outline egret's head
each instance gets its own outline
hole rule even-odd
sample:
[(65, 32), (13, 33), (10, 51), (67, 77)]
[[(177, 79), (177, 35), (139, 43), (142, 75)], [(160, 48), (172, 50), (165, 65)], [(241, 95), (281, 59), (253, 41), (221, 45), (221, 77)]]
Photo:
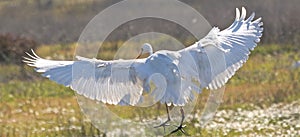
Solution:
[(153, 52), (152, 46), (148, 43), (144, 43), (142, 47), (141, 48), (141, 52), (142, 54), (149, 53), (150, 53), (150, 56)]
[(153, 50), (151, 45), (148, 43), (144, 43), (141, 48), (141, 50), (138, 57), (136, 58), (140, 58), (142, 55), (146, 55), (146, 57), (152, 54), (153, 54)]

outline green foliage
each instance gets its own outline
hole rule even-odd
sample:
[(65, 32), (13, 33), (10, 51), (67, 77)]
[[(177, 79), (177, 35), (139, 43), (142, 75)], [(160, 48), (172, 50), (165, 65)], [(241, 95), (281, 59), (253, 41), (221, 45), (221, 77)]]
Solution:
[(0, 83), (0, 91), (6, 91), (0, 93), (1, 102), (12, 101), (16, 101), (19, 99), (24, 99), (50, 97), (62, 97), (69, 96), (69, 97), (73, 95), (73, 91), (69, 89), (57, 84), (57, 83), (44, 79), (45, 80), (41, 80), (31, 81), (32, 80), (26, 81), (22, 81), (14, 80), (7, 83)]
[(70, 44), (57, 44), (49, 46), (50, 45), (42, 45), (36, 50), (37, 54), (41, 56), (42, 57), (50, 58), (58, 60), (73, 60), (74, 55), (75, 53), (75, 49), (77, 45), (76, 43), (72, 43)]
[(7, 82), (13, 79), (19, 78), (22, 77), (21, 70), (22, 68), (19, 66), (13, 64), (9, 64), (3, 65), (5, 64), (0, 64), (0, 82)]

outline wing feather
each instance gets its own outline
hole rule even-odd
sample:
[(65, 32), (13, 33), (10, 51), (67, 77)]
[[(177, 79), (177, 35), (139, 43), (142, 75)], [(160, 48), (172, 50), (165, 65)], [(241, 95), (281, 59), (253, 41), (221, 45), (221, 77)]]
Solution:
[(198, 66), (197, 67), (199, 76), (199, 80), (202, 87), (207, 87), (210, 89), (217, 89), (223, 86), (248, 59), (251, 50), (255, 48), (260, 40), (263, 30), (262, 26), (261, 17), (253, 21), (255, 13), (253, 13), (246, 20), (246, 11), (243, 6), (241, 14), (237, 8), (236, 11), (236, 17), (234, 22), (225, 30), (221, 31), (217, 28), (213, 28), (208, 34), (208, 35), (193, 45), (187, 48), (180, 51), (180, 54), (185, 53), (185, 54), (189, 53), (192, 55)]
[(78, 57), (78, 61), (58, 61), (43, 59), (38, 56), (32, 50), (32, 54), (26, 53), (29, 57), (24, 57), (24, 62), (30, 66), (34, 66), (36, 71), (42, 73), (42, 76), (49, 78), (49, 79), (72, 89), (76, 91), (77, 93), (85, 96), (91, 99), (100, 101), (104, 103), (113, 104), (115, 105), (121, 103), (124, 105), (135, 105), (140, 101), (143, 89), (143, 84), (137, 81), (137, 76), (132, 69), (136, 68), (132, 67), (135, 62), (131, 61), (105, 61), (93, 59), (89, 59), (81, 57)]

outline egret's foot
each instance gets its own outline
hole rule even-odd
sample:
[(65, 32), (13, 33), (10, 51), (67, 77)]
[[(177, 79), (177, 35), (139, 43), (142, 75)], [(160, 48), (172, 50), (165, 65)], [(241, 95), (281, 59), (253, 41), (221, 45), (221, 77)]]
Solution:
[(166, 126), (170, 126), (171, 125), (167, 122), (170, 122), (170, 119), (167, 120), (159, 125), (153, 127), (156, 128), (163, 127), (164, 128), (164, 132), (165, 132), (165, 128)]
[(170, 135), (179, 131), (185, 135), (188, 136), (190, 136), (183, 128), (187, 126), (185, 125), (180, 124), (177, 128), (177, 129), (174, 130), (167, 135), (167, 136), (171, 136)]

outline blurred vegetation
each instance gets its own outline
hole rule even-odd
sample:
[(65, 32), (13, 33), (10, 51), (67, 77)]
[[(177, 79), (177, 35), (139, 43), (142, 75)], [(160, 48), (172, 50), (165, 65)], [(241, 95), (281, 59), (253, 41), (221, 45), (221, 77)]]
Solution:
[[(77, 103), (72, 90), (41, 77), (31, 68), (26, 66), (25, 68), (14, 64), (7, 65), (1, 64), (0, 67), (0, 127), (0, 132), (2, 136), (67, 136), (80, 135), (84, 136), (103, 135), (103, 133), (95, 128), (80, 112), (80, 109)], [(260, 45), (254, 50), (246, 64), (237, 73), (229, 82), (226, 86), (226, 89), (220, 109), (235, 109), (239, 108), (252, 109), (253, 105), (265, 108), (274, 103), (287, 103), (300, 99), (300, 94), (299, 89), (300, 69), (292, 69), (291, 65), (294, 60), (300, 59), (300, 55), (299, 48), (291, 45), (282, 46), (273, 44), (274, 45)], [(55, 45), (45, 45), (39, 46), (36, 50), (37, 54), (42, 57), (61, 60), (72, 59), (77, 44), (57, 44)], [(147, 113), (143, 110), (130, 108), (122, 109), (122, 113), (117, 107), (110, 106), (111, 110), (125, 118), (139, 117), (141, 115), (150, 117), (156, 114), (164, 114), (164, 107), (157, 106), (155, 109), (149, 109)], [(117, 42), (113, 43), (104, 43), (102, 53), (107, 52), (111, 54), (104, 54), (99, 56), (110, 59), (113, 58), (115, 51), (123, 42)], [(216, 130), (213, 134), (203, 129), (193, 128), (193, 120), (192, 123), (188, 123), (187, 131), (190, 133), (201, 133), (202, 135), (213, 136), (215, 135), (222, 136), (222, 132)], [(201, 110), (204, 106), (209, 92), (205, 90), (199, 95), (196, 110)], [(26, 80), (19, 78), (23, 76), (19, 69), (25, 69), (28, 74), (35, 76)]]
[[(14, 0), (12, 1), (0, 1), (0, 56), (0, 136), (90, 136), (105, 135), (93, 126), (89, 120), (83, 116), (78, 105), (73, 91), (69, 89), (43, 78), (28, 66), (23, 66), (20, 62), (24, 53), (30, 49), (36, 49), (37, 54), (45, 58), (63, 60), (72, 60), (76, 49), (76, 42), (85, 25), (99, 12), (119, 0), (70, 0), (66, 1), (56, 0)], [(226, 89), (220, 109), (235, 109), (239, 108), (252, 109), (253, 105), (265, 108), (275, 103), (288, 103), (300, 99), (300, 68), (290, 68), (293, 62), (300, 59), (300, 34), (298, 13), (300, 13), (299, 0), (291, 0), (284, 2), (277, 0), (266, 0), (262, 2), (258, 0), (247, 1), (237, 0), (228, 1), (210, 0), (204, 0), (196, 1), (188, 0), (183, 1), (196, 9), (214, 26), (218, 26), (222, 29), (228, 26), (234, 18), (234, 8), (245, 6), (248, 12), (255, 12), (258, 17), (263, 17), (265, 31), (262, 40), (262, 44), (255, 48), (247, 62), (226, 85)], [(113, 59), (117, 49), (121, 47), (124, 41), (136, 34), (131, 32), (150, 32), (152, 27), (141, 27), (150, 20), (140, 22), (139, 27), (131, 27), (136, 25), (133, 21), (121, 26), (115, 30), (104, 43), (97, 58), (106, 59)], [(164, 28), (171, 30), (177, 29), (172, 36), (179, 38), (186, 46), (196, 41), (188, 34), (182, 32), (176, 24), (167, 24), (157, 21), (155, 31)], [(126, 118), (138, 117), (142, 112), (143, 116), (164, 113), (164, 107), (158, 107), (158, 110), (151, 110), (147, 114), (137, 109), (121, 109), (127, 112), (119, 112), (117, 108), (110, 106), (112, 110)], [(200, 132), (202, 136), (224, 136), (221, 130), (211, 133), (203, 129), (193, 127), (196, 121), (192, 121), (192, 123), (188, 123), (187, 131), (192, 134)], [(200, 110), (204, 107), (209, 91), (205, 90), (199, 95), (196, 109)], [(227, 136), (238, 136), (242, 134), (231, 133)], [(256, 131), (264, 136), (263, 131)], [(246, 136), (250, 133), (242, 133)], [(157, 44), (165, 41), (161, 40)]]
[(10, 34), (3, 34), (5, 35), (0, 35), (0, 63), (8, 63), (17, 64), (21, 64), (21, 60), (20, 57), (24, 56), (26, 51), (30, 51), (30, 49), (35, 49), (38, 45), (34, 40), (23, 37), (17, 36), (17, 37)]
[[(0, 1), (0, 33), (11, 33), (15, 35), (24, 35), (28, 37), (31, 37), (40, 43), (50, 44), (63, 43), (72, 43), (77, 41), (80, 34), (88, 22), (101, 11), (107, 7), (122, 0), (89, 0), (85, 1), (79, 0), (70, 0), (66, 1), (56, 0), (12, 0), (8, 1)], [(246, 0), (226, 0), (222, 1), (218, 0), (184, 0), (183, 2), (198, 10), (208, 21), (213, 26), (217, 26), (222, 29), (228, 27), (232, 22), (235, 17), (235, 8), (240, 8), (245, 5), (249, 16), (250, 12), (255, 12), (257, 17), (262, 17), (264, 24), (264, 36), (262, 40), (263, 44), (279, 43), (283, 46), (287, 44), (291, 44), (299, 46), (300, 41), (300, 28), (299, 30), (300, 19), (298, 15), (300, 11), (298, 7), (300, 0), (290, 0), (286, 1), (276, 0), (265, 0), (262, 2), (259, 0), (244, 1)], [(184, 40), (190, 39), (191, 35), (187, 35), (181, 31), (177, 31), (180, 27), (179, 25), (167, 23), (163, 21), (154, 22), (149, 30), (149, 21), (145, 22), (140, 22), (141, 25), (137, 25), (139, 21), (138, 20), (126, 23), (116, 30), (116, 32), (110, 40), (113, 41), (125, 40), (135, 35), (135, 32), (148, 32), (160, 30), (170, 30), (171, 35), (177, 38), (184, 38)]]

